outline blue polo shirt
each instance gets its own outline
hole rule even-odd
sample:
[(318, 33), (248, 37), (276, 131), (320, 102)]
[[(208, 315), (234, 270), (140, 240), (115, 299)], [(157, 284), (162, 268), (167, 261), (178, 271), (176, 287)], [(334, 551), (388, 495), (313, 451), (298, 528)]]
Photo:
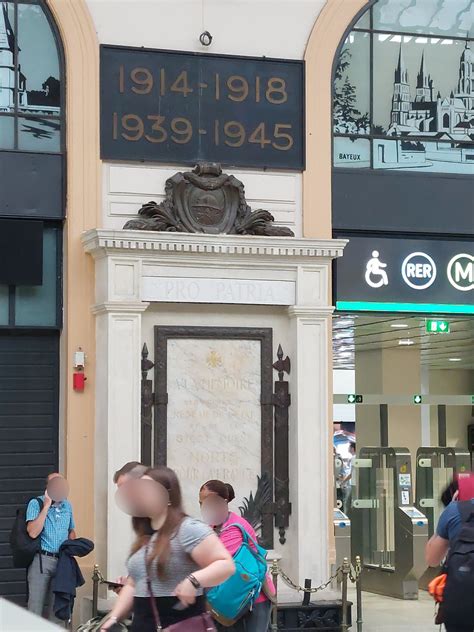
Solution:
[[(456, 501), (452, 501), (444, 510), (440, 516), (436, 531), (437, 535), (451, 542), (459, 535), (462, 523), (461, 516), (459, 509), (459, 503)], [(474, 505), (474, 499), (471, 499), (471, 503)]]
[[(58, 553), (62, 543), (69, 538), (69, 531), (75, 528), (71, 503), (67, 499), (58, 503), (53, 503), (48, 510), (43, 530), (41, 533), (41, 549), (51, 553)], [(28, 505), (26, 513), (26, 521), (28, 522), (36, 519), (40, 512), (40, 507), (36, 499), (31, 499)], [(44, 501), (44, 495), (39, 497)]]

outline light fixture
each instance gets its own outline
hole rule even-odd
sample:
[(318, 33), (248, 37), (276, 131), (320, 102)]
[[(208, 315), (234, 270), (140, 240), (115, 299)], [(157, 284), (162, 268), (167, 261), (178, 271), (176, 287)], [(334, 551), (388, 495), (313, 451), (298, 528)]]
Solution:
[(463, 360), (460, 358), (452, 357), (454, 358), (449, 358), (449, 361), (452, 362), (459, 362)]
[(395, 323), (390, 325), (393, 328), (399, 329), (403, 329), (408, 328), (408, 325), (404, 323)]
[(398, 343), (401, 346), (410, 346), (415, 344), (413, 340), (411, 339), (400, 339)]
[(346, 318), (344, 319), (337, 319), (336, 322), (338, 326), (343, 326), (341, 327), (348, 326), (349, 326), (353, 324), (353, 320), (351, 319)]

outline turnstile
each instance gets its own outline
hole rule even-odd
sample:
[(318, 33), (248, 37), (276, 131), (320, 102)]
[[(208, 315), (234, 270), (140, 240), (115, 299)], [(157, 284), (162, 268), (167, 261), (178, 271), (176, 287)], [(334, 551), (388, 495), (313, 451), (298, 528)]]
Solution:
[[(433, 535), (444, 507), (441, 501), (441, 494), (453, 479), (455, 474), (470, 470), (470, 452), (464, 449), (438, 446), (439, 447), (422, 447), (418, 449), (416, 459), (416, 507), (425, 514), (428, 520), (428, 532), (429, 538)], [(435, 568), (427, 567), (419, 581), (419, 587), (426, 591), (432, 579), (440, 573), (439, 567)]]
[(333, 508), (333, 520), (336, 554), (336, 569), (342, 565), (344, 558), (351, 559), (351, 521), (343, 511), (338, 508)]
[(377, 447), (362, 448), (359, 458), (354, 462), (357, 469), (357, 498), (353, 499), (351, 521), (352, 547), (352, 556), (362, 555), (362, 589), (371, 592), (404, 599), (418, 599), (418, 581), (425, 569), (424, 553), (428, 532), (428, 521), (424, 514), (415, 507), (413, 501), (413, 485), (410, 452), (405, 448)]
[(419, 510), (423, 512), (428, 519), (428, 528), (429, 536), (433, 535), (440, 516), (444, 508), (440, 498), (442, 493), (457, 473), (470, 471), (470, 453), (465, 449), (446, 447), (420, 447), (417, 452), (416, 461), (416, 499), (415, 504)]

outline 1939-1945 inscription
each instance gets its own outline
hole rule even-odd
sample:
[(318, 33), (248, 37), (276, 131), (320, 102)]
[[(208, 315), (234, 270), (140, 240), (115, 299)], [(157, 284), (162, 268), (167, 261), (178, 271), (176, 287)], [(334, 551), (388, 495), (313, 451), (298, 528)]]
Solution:
[(202, 159), (234, 165), (296, 169), (304, 169), (304, 62), (173, 52), (156, 50), (101, 46), (101, 156), (105, 159), (144, 160), (195, 164)]

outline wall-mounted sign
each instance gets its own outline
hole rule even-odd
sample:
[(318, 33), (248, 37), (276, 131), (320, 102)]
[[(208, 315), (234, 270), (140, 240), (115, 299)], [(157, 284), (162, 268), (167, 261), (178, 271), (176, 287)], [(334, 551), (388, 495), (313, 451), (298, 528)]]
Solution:
[(449, 321), (436, 319), (425, 319), (425, 329), (427, 333), (450, 333), (450, 325)]
[(257, 58), (224, 56), (108, 46), (101, 46), (101, 157), (105, 159), (149, 161), (192, 164), (202, 160), (232, 165), (295, 169), (304, 169), (304, 62)]
[(335, 262), (335, 291), (336, 309), (341, 310), (431, 313), (474, 313), (474, 267), (473, 244), (468, 241), (416, 240), (392, 238), (351, 236), (342, 257)]

